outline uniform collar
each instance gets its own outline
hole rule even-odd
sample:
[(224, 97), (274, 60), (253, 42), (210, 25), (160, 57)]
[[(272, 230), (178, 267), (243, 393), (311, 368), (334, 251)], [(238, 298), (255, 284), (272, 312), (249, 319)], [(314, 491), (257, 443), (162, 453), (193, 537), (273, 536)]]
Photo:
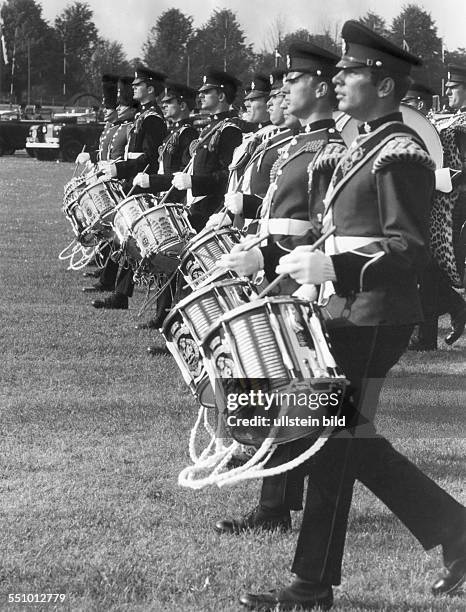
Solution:
[(299, 132), (302, 133), (308, 133), (323, 129), (328, 129), (335, 128), (335, 123), (333, 119), (329, 118), (330, 119), (323, 119), (315, 121), (300, 127)]
[(228, 111), (224, 111), (219, 113), (215, 113), (211, 115), (210, 116), (210, 121), (220, 121), (229, 117), (233, 116), (233, 112), (229, 110)]
[(358, 132), (362, 135), (370, 133), (374, 131), (384, 124), (390, 122), (403, 122), (403, 117), (401, 112), (397, 111), (376, 119), (372, 121), (363, 123), (358, 126)]

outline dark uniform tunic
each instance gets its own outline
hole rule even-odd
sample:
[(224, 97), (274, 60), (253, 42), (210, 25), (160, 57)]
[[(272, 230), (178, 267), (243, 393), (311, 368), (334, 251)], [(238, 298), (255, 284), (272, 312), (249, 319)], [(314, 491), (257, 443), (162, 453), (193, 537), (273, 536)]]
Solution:
[(384, 377), (406, 349), (413, 323), (421, 317), (416, 291), (417, 276), (428, 260), (428, 218), (434, 183), (433, 164), (418, 137), (403, 123), (399, 113), (370, 123), (371, 133), (357, 138), (340, 162), (334, 174), (325, 223), (330, 215), (336, 227), (335, 255), (331, 255), (337, 279), (326, 308), (327, 322), (334, 357), (352, 384), (353, 400), (347, 399), (344, 408), (347, 429), (331, 438), (310, 462), (308, 493), (292, 571), (302, 578), (330, 585), (340, 583), (342, 558), (354, 480), (359, 479), (388, 506), (412, 532), (426, 549), (445, 543), (462, 525), (464, 508), (392, 447), (388, 441), (376, 433), (372, 423)]
[[(280, 258), (298, 245), (313, 242), (320, 235), (320, 222), (323, 211), (323, 198), (329, 183), (333, 168), (326, 163), (317, 168), (312, 168), (315, 158), (327, 157), (327, 146), (341, 153), (344, 149), (343, 141), (336, 131), (333, 119), (316, 121), (306, 126), (283, 147), (280, 155), (271, 170), (271, 181), (260, 211), (260, 231), (270, 234), (267, 245), (260, 248), (264, 257), (264, 268), (267, 280), (275, 278), (275, 269)], [(289, 281), (284, 281), (280, 293), (290, 293), (297, 287)], [(309, 180), (312, 175), (312, 186)]]
[[(169, 132), (159, 150), (159, 173), (155, 174), (150, 174), (150, 190), (154, 193), (158, 193), (169, 190), (171, 187), (173, 176), (175, 172), (183, 171), (190, 161), (190, 146), (194, 139), (198, 137), (198, 131), (193, 127), (191, 118), (186, 118), (172, 124), (169, 128)], [(170, 201), (179, 202), (183, 196), (178, 190), (173, 189)]]
[(117, 178), (122, 179), (131, 179), (149, 164), (148, 173), (156, 173), (158, 169), (158, 151), (167, 133), (166, 123), (158, 106), (155, 100), (141, 106), (140, 111), (136, 114), (134, 122), (129, 131), (126, 161), (117, 163)]
[(111, 160), (123, 159), (125, 155), (130, 129), (137, 111), (134, 107), (128, 107), (120, 114), (118, 116), (110, 130), (105, 144), (107, 148), (103, 148), (102, 153), (106, 155), (106, 159)]
[(187, 204), (191, 205), (190, 220), (194, 228), (199, 231), (204, 227), (209, 217), (221, 207), (228, 182), (229, 168), (235, 148), (242, 143), (242, 133), (236, 122), (232, 112), (228, 111), (211, 116), (210, 121), (201, 132), (198, 142), (193, 154), (192, 171), (192, 197), (200, 198), (192, 203), (188, 200)]

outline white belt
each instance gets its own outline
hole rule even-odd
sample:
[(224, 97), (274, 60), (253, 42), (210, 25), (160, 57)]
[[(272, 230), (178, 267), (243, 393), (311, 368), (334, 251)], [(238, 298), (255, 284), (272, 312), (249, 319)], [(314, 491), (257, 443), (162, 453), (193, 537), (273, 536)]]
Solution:
[(350, 251), (367, 245), (380, 240), (384, 237), (370, 236), (361, 236), (363, 237), (355, 236), (335, 236), (333, 241), (335, 249), (334, 254)]
[(270, 218), (263, 224), (267, 227), (268, 233), (279, 235), (292, 235), (296, 236), (304, 234), (312, 227), (311, 223), (305, 220), (286, 218)]
[(134, 152), (128, 152), (127, 159), (129, 160), (133, 159), (137, 159), (144, 154), (141, 152), (136, 153)]

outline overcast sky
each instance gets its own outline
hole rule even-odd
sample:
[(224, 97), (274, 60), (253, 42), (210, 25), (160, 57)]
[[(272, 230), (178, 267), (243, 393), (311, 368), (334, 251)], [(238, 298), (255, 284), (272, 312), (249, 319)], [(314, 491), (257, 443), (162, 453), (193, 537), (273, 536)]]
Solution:
[[(143, 0), (86, 0), (93, 10), (95, 23), (102, 37), (121, 42), (129, 59), (142, 55), (141, 49), (150, 29), (162, 12), (169, 8), (177, 8), (194, 19), (194, 26), (198, 27), (207, 21), (212, 10), (218, 8), (228, 8), (234, 11), (247, 37), (247, 42), (253, 44), (257, 52), (266, 45), (271, 29), (278, 19), (282, 22), (286, 31), (293, 31), (300, 28), (308, 29), (312, 33), (318, 33), (327, 27), (333, 32), (340, 29), (345, 20), (360, 17), (370, 10), (384, 17), (389, 25), (405, 4), (414, 3), (430, 13), (438, 28), (438, 36), (443, 37), (448, 50), (466, 46), (466, 0), (328, 0)], [(70, 2), (59, 0), (38, 0), (43, 7), (43, 17), (51, 22)]]

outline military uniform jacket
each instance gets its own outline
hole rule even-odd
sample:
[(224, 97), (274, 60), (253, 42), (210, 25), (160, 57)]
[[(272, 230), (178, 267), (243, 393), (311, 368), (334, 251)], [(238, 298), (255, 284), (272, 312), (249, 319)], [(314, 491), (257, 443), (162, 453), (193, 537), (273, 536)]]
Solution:
[[(170, 127), (169, 132), (159, 150), (159, 174), (150, 174), (150, 188), (152, 192), (157, 193), (165, 191), (171, 188), (172, 179), (175, 172), (183, 171), (190, 161), (190, 145), (198, 135), (198, 131), (193, 127), (191, 119), (187, 118), (177, 122)], [(180, 201), (182, 198), (182, 193), (175, 190), (174, 201)]]
[(335, 292), (329, 299), (325, 311), (333, 325), (356, 325), (367, 326), (411, 324), (423, 320), (417, 288), (418, 276), (429, 260), (428, 241), (428, 221), (434, 186), (434, 163), (429, 156), (421, 139), (415, 132), (403, 124), (400, 112), (370, 123), (371, 132), (357, 137), (339, 163), (334, 173), (327, 198), (324, 228), (331, 221), (336, 227), (336, 234), (326, 242), (326, 251), (332, 258), (337, 280), (333, 285)]
[[(276, 133), (277, 128), (269, 122), (263, 124), (246, 122), (242, 121), (240, 125), (245, 124), (245, 128), (250, 131), (242, 129), (243, 135), (241, 144), (235, 149), (229, 169), (230, 174), (228, 184), (228, 192), (240, 191), (244, 173), (254, 154), (258, 147)], [(252, 130), (250, 126), (255, 127)]]
[(105, 154), (107, 160), (115, 160), (124, 158), (127, 144), (129, 131), (137, 111), (134, 107), (128, 107), (120, 114), (109, 131), (109, 134), (107, 140)]
[(167, 133), (166, 123), (156, 102), (152, 101), (141, 106), (140, 110), (136, 115), (129, 132), (126, 156), (126, 161), (117, 163), (117, 178), (122, 179), (129, 179), (135, 176), (139, 172), (143, 171), (146, 166), (149, 165), (148, 173), (156, 173), (158, 169), (158, 154), (159, 148), (162, 144)]
[(100, 135), (99, 139), (98, 148), (88, 152), (92, 163), (96, 163), (98, 161), (104, 161), (108, 158), (105, 157), (109, 139), (110, 138), (109, 134), (117, 118), (117, 110), (115, 109), (107, 115), (103, 131)]
[(196, 197), (203, 196), (202, 200), (196, 201), (191, 207), (190, 216), (193, 227), (198, 230), (204, 226), (210, 216), (221, 207), (228, 182), (229, 168), (235, 148), (242, 143), (242, 133), (235, 121), (232, 112), (228, 111), (211, 116), (211, 121), (201, 131), (197, 145), (194, 149), (192, 163), (192, 195)]
[(260, 247), (264, 258), (264, 268), (268, 281), (276, 277), (275, 270), (280, 258), (299, 245), (313, 243), (320, 235), (322, 213), (324, 208), (323, 201), (335, 164), (345, 149), (344, 143), (336, 129), (332, 119), (317, 121), (308, 125), (295, 135), (281, 148), (281, 152), (271, 170), (271, 181), (260, 211), (261, 232), (270, 234), (266, 246)]

